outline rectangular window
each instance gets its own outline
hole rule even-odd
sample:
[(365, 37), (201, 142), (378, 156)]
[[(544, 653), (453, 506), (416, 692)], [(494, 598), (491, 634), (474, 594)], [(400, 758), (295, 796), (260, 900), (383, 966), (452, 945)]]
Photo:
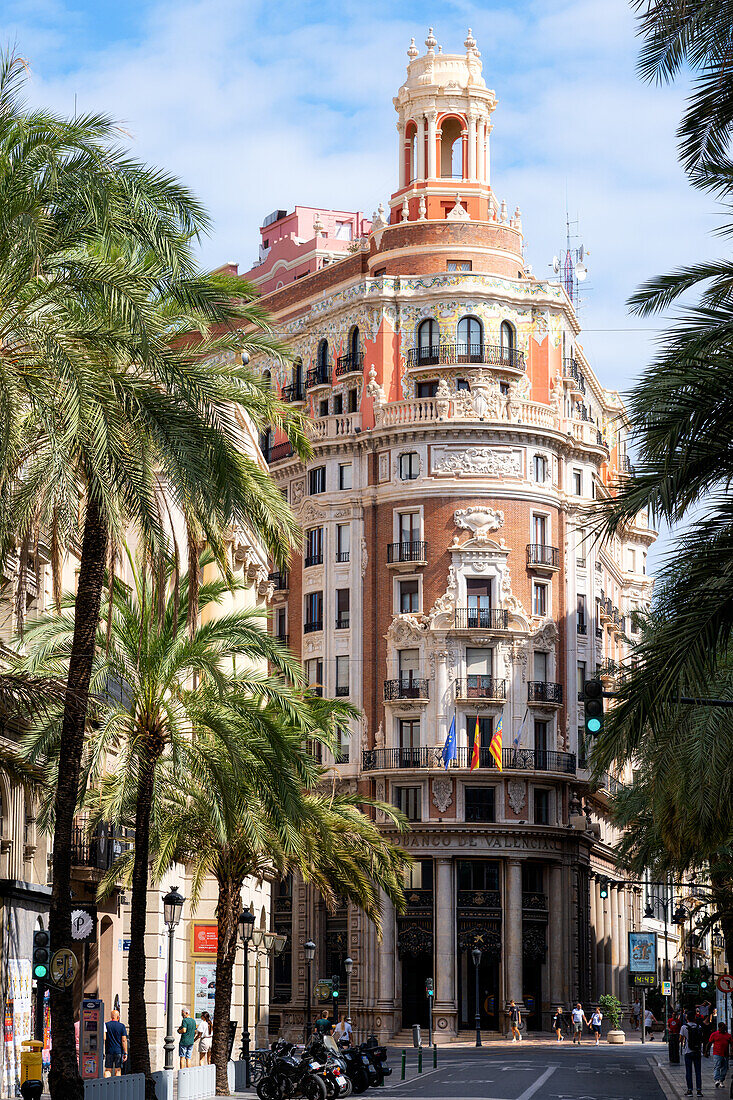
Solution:
[(336, 629), (345, 629), (349, 627), (350, 621), (350, 589), (336, 589), (336, 604), (337, 608)]
[(337, 562), (349, 562), (350, 558), (350, 524), (337, 524), (336, 531)]
[(404, 750), (418, 749), (420, 745), (420, 719), (402, 719), (399, 723), (399, 728), (400, 748)]
[(399, 461), (400, 480), (413, 480), (418, 478), (419, 474), (419, 457), (416, 451), (400, 454)]
[(584, 692), (584, 687), (586, 679), (586, 661), (579, 661), (577, 664), (577, 687), (579, 700)]
[(399, 582), (399, 612), (403, 614), (419, 612), (419, 581), (415, 578)]
[(404, 885), (406, 889), (421, 889), (432, 890), (433, 886), (433, 869), (432, 860), (416, 860), (404, 871), (403, 875)]
[(472, 269), (472, 261), (464, 260), (448, 260), (446, 268), (447, 272), (470, 272)]
[(343, 412), (343, 395), (340, 393), (334, 395), (333, 400), (333, 409), (334, 415), (341, 415)]
[(545, 789), (534, 788), (533, 798), (534, 824), (549, 825), (549, 791)]
[(278, 639), (283, 640), (287, 639), (288, 632), (287, 627), (287, 609), (284, 607), (280, 607), (276, 613), (276, 635)]
[(547, 753), (548, 753), (549, 725), (547, 721), (535, 720), (534, 725), (535, 759), (535, 768), (539, 770), (546, 770), (548, 763)]
[[(493, 718), (486, 716), (478, 716), (480, 761), (480, 767), (493, 767), (493, 758), (488, 751), (493, 735)], [(468, 756), (468, 762), (470, 766), (476, 728), (477, 714), (466, 715), (466, 737)]]
[(421, 528), (419, 512), (406, 512), (399, 515), (399, 539), (400, 543), (412, 543), (420, 541)]
[(352, 238), (352, 223), (349, 221), (336, 221), (336, 227), (334, 235), (336, 239), (351, 240)]
[(323, 661), (320, 657), (315, 659), (310, 659), (305, 662), (306, 677), (308, 687), (315, 693), (320, 696), (323, 694)]
[(345, 697), (349, 695), (349, 655), (340, 655), (336, 657), (336, 684), (335, 693), (336, 697)]
[(575, 495), (582, 496), (582, 471), (578, 470), (573, 470), (573, 491)]
[(339, 464), (339, 490), (352, 489), (352, 466), (351, 462), (346, 464)]
[(308, 633), (321, 630), (323, 629), (323, 595), (322, 591), (308, 593), (305, 598), (304, 632)]
[(405, 816), (410, 821), (417, 822), (421, 821), (422, 797), (422, 787), (397, 787), (395, 793), (395, 803), (397, 807)]
[(533, 478), (535, 482), (542, 483), (546, 480), (547, 462), (545, 457), (540, 455), (535, 455), (533, 458)]
[(437, 380), (418, 382), (416, 385), (416, 397), (419, 399), (431, 398), (435, 396), (437, 391)]
[(465, 822), (495, 822), (496, 818), (495, 811), (495, 787), (472, 787), (466, 786), (464, 790), (465, 798)]
[(544, 869), (542, 864), (527, 860), (522, 862), (522, 893), (544, 893)]
[(544, 617), (547, 615), (548, 601), (548, 584), (540, 582), (534, 582), (533, 587), (533, 616)]
[(586, 603), (586, 596), (583, 594), (577, 594), (577, 618), (576, 622), (577, 626), (577, 633), (583, 635), (587, 634)]
[(336, 750), (336, 764), (349, 764), (350, 737), (350, 731), (348, 727), (342, 726), (337, 726), (336, 735), (337, 739)]
[(419, 649), (403, 649), (398, 651), (399, 667), (399, 678), (402, 683), (410, 685), (414, 680), (419, 678)]
[(313, 495), (326, 492), (326, 470), (325, 465), (311, 469), (309, 472), (309, 494)]
[(348, 413), (356, 412), (358, 407), (358, 392), (355, 388), (348, 391)]
[(532, 515), (532, 541), (535, 546), (542, 546), (547, 545), (547, 517), (539, 514)]
[(323, 560), (323, 527), (318, 527), (307, 530), (306, 535), (306, 540), (304, 565), (307, 567), (322, 564)]
[(543, 651), (535, 651), (533, 655), (533, 676), (534, 680), (544, 683), (548, 681), (548, 662), (549, 656), (547, 652)]
[(327, 398), (319, 400), (318, 413), (318, 417), (327, 417), (329, 414), (329, 402)]
[(630, 572), (636, 572), (636, 550), (632, 548), (629, 548), (628, 553), (629, 564), (629, 568)]

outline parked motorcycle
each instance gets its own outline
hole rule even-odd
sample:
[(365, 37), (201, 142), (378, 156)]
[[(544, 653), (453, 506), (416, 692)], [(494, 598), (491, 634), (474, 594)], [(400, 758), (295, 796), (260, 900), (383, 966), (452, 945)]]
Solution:
[(391, 1075), (392, 1069), (386, 1065), (387, 1055), (387, 1051), (385, 1047), (378, 1044), (376, 1037), (372, 1035), (368, 1038), (366, 1042), (362, 1043), (359, 1049), (368, 1059), (376, 1080), (377, 1088), (383, 1085), (385, 1077)]
[(319, 1062), (322, 1067), (322, 1075), (327, 1088), (329, 1100), (348, 1097), (353, 1091), (352, 1083), (346, 1073), (346, 1065), (336, 1044), (331, 1036), (327, 1035), (323, 1036), (317, 1034), (311, 1041), (306, 1050), (311, 1059)]
[(328, 1100), (328, 1088), (323, 1076), (321, 1063), (306, 1051), (300, 1056), (296, 1053), (294, 1045), (280, 1041), (272, 1046), (272, 1058), (257, 1085), (257, 1094), (260, 1100), (291, 1100), (291, 1098), (303, 1098), (303, 1100)]

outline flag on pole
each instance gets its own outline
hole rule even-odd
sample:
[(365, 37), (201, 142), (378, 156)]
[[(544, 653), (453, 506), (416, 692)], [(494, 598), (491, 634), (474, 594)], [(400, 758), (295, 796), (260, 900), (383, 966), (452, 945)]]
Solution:
[(503, 716), (499, 717), (490, 745), (490, 752), (494, 760), (498, 770), (502, 772), (502, 744), (503, 722)]
[(520, 745), (522, 733), (523, 730), (528, 717), (529, 711), (527, 707), (521, 724), (513, 741), (513, 747), (515, 754)]
[(442, 753), (442, 757), (445, 769), (449, 767), (450, 762), (457, 758), (456, 729), (455, 715), (454, 714), (446, 739)]
[(478, 769), (480, 762), (480, 735), (479, 718), (477, 714), (476, 720), (472, 753), (470, 768), (471, 771)]

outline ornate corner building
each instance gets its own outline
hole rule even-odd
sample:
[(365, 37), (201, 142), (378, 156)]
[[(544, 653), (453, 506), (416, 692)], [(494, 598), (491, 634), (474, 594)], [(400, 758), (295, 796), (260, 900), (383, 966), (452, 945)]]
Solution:
[[(369, 223), (360, 213), (305, 209), (275, 212), (261, 229), (260, 261), (248, 273), (297, 357), (291, 369), (260, 361), (281, 394), (307, 411), (314, 454), (305, 466), (277, 434), (262, 440), (274, 477), (304, 525), (304, 547), (287, 574), (273, 574), (272, 628), (301, 656), (314, 689), (355, 703), (364, 717), (344, 731), (332, 764), (341, 782), (400, 807), (412, 824), (404, 843), (414, 858), (405, 911), (397, 916), (386, 902), (382, 943), (357, 911), (330, 911), (300, 883), (285, 884), (273, 902), (275, 927), (288, 933), (291, 950), (276, 963), (272, 1002), (273, 1026), (301, 1028), (310, 986), (302, 945), (312, 937), (317, 947), (311, 982), (339, 973), (346, 992), (345, 957), (353, 958), (352, 1013), (358, 1026), (388, 1037), (427, 1017), (426, 979), (435, 978), (435, 1031), (439, 1042), (473, 1026), (476, 1010), (471, 948), (480, 946), (479, 1010), (483, 1027), (503, 1031), (506, 1001), (523, 1003), (530, 1028), (547, 1028), (553, 1007), (609, 991), (627, 1001), (625, 932), (630, 920), (621, 890), (602, 900), (596, 878), (613, 872), (613, 833), (604, 813), (609, 786), (591, 791), (582, 738), (582, 687), (598, 669), (611, 678), (633, 639), (633, 611), (649, 603), (646, 552), (655, 535), (642, 520), (602, 547), (586, 532), (588, 505), (609, 494), (628, 466), (625, 413), (617, 393), (603, 388), (584, 355), (574, 308), (560, 284), (535, 278), (524, 263), (521, 217), (496, 198), (490, 182), (489, 146), (496, 95), (485, 86), (479, 52), (469, 30), (463, 54), (443, 54), (430, 31), (423, 56), (411, 44), (406, 79), (396, 96), (399, 187)], [(498, 770), (488, 747), (501, 720), (503, 768)], [(446, 769), (441, 752), (455, 721), (456, 755)], [(476, 737), (480, 766), (469, 768)]]

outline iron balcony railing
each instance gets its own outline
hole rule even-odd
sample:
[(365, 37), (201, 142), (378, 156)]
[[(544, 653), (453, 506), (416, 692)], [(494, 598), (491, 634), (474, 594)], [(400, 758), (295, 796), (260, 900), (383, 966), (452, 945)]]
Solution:
[(323, 385), (330, 384), (330, 367), (325, 365), (320, 365), (307, 371), (306, 378), (306, 390), (318, 385)]
[(408, 541), (387, 544), (387, 563), (406, 562), (419, 562), (427, 560), (427, 543), (424, 541)]
[(523, 910), (527, 910), (541, 912), (546, 912), (548, 909), (548, 900), (546, 894), (539, 892), (528, 892), (524, 891), (522, 895), (522, 906)]
[(587, 635), (587, 622), (578, 620), (577, 625), (577, 635)]
[(336, 553), (336, 561), (339, 563), (348, 563), (350, 560), (350, 551), (342, 551)]
[(361, 373), (363, 365), (364, 353), (360, 351), (356, 353), (351, 353), (338, 357), (335, 373), (337, 378), (350, 373)]
[(288, 589), (289, 581), (289, 574), (285, 571), (281, 571), (277, 572), (269, 573), (269, 581), (274, 584), (276, 590), (284, 590)]
[(526, 548), (527, 560), (528, 566), (539, 566), (556, 569), (560, 567), (560, 552), (559, 548), (549, 545), (541, 544), (528, 544)]
[(508, 630), (509, 614), (507, 610), (495, 608), (465, 607), (467, 608), (457, 608), (455, 612), (455, 629)]
[(336, 618), (335, 623), (335, 629), (348, 629), (350, 624), (350, 614), (344, 614)]
[(384, 681), (384, 700), (407, 699), (425, 699), (429, 698), (428, 680), (423, 678), (406, 677)]
[(474, 674), (455, 681), (455, 690), (456, 698), (465, 699), (496, 699), (501, 700), (506, 699), (507, 681), (503, 679), (497, 679), (490, 675)]
[(340, 685), (336, 684), (335, 695), (337, 697), (347, 697), (349, 694), (349, 685)]
[(277, 634), (276, 637), (277, 642), (282, 645), (287, 647), (289, 644), (289, 634)]
[(304, 633), (310, 633), (323, 630), (323, 620), (321, 619), (306, 621), (303, 627)]
[(283, 442), (278, 444), (274, 445), (269, 448), (266, 456), (266, 460), (271, 463), (290, 457), (294, 454), (294, 450), (292, 446), (289, 442)]
[(585, 380), (584, 376), (580, 370), (576, 361), (572, 358), (563, 358), (563, 371), (564, 377), (575, 381), (578, 385), (578, 390), (585, 395)]
[(441, 342), (412, 348), (408, 352), (408, 366), (415, 367), (438, 365), (484, 364), (525, 371), (525, 357), (523, 352), (508, 347), (488, 345), (483, 343), (448, 343)]
[(457, 892), (457, 909), (462, 910), (501, 910), (501, 895), (499, 890), (464, 889)]
[(87, 833), (87, 828), (83, 821), (76, 820), (72, 826), (71, 860), (72, 866), (91, 868), (108, 871), (127, 847), (120, 828), (109, 823), (104, 823), (96, 828), (91, 836)]
[(291, 403), (296, 402), (301, 402), (305, 400), (305, 396), (302, 381), (283, 387), (281, 396), (282, 401)]
[[(364, 770), (434, 769), (444, 769), (443, 746), (429, 747), (368, 749), (362, 752), (362, 765)], [(572, 753), (510, 747), (502, 749), (502, 765), (504, 770), (527, 771), (539, 771), (573, 775), (576, 771), (576, 756)], [(452, 768), (465, 769), (471, 766), (472, 747), (458, 747), (456, 758), (448, 764)], [(479, 768), (486, 770), (496, 769), (494, 758), (487, 746), (479, 749)]]
[(322, 551), (305, 556), (304, 563), (305, 567), (309, 567), (322, 564), (323, 562), (323, 552)]
[(530, 681), (528, 684), (528, 702), (539, 702), (557, 704), (561, 704), (563, 699), (563, 684), (539, 681)]

